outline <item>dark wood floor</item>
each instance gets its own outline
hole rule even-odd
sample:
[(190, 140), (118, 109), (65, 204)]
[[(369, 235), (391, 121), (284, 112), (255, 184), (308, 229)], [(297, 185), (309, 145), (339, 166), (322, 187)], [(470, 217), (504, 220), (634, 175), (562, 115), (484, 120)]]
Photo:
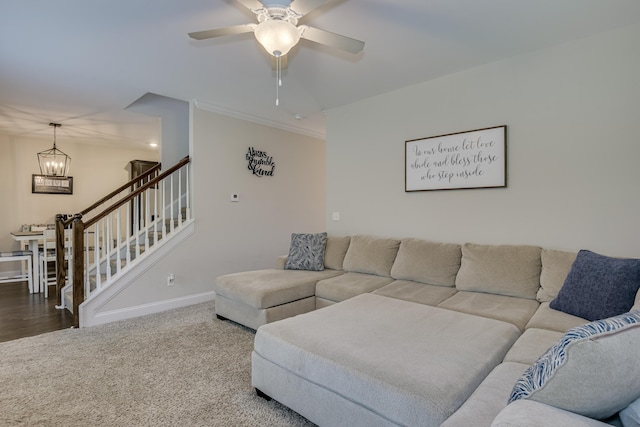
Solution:
[[(0, 342), (31, 336), (71, 327), (73, 323), (73, 315), (67, 310), (59, 310), (55, 308), (56, 302), (55, 294), (46, 299), (43, 293), (29, 294), (27, 282), (16, 282), (18, 283), (0, 284)], [(54, 293), (54, 288), (50, 286), (50, 292)]]

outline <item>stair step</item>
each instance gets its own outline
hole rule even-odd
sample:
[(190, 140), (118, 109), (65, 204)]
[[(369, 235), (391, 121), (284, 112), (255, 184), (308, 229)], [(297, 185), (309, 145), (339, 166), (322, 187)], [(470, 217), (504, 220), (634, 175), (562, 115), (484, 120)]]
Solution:
[[(117, 254), (123, 252), (119, 251), (114, 251), (112, 254), (112, 259), (109, 261), (112, 274), (111, 277), (124, 273), (128, 265), (126, 258), (118, 258)], [(137, 248), (138, 246), (140, 255), (144, 254), (147, 248), (146, 242), (141, 238), (139, 245), (133, 244), (129, 244), (130, 258), (131, 262), (136, 259)], [(161, 230), (155, 232), (149, 229), (148, 236), (149, 247), (159, 243), (163, 239)], [(69, 311), (73, 313), (73, 292), (71, 288), (68, 288), (63, 295), (65, 306)], [(90, 290), (93, 291), (97, 288), (97, 279), (95, 274), (89, 276)], [(100, 278), (103, 285), (107, 280), (106, 272), (101, 272)], [(168, 234), (164, 237), (167, 237), (171, 231), (168, 227), (165, 232)], [(120, 272), (117, 271), (118, 263), (120, 261)], [(176, 223), (176, 229), (181, 224)], [(157, 240), (154, 238), (157, 234)]]

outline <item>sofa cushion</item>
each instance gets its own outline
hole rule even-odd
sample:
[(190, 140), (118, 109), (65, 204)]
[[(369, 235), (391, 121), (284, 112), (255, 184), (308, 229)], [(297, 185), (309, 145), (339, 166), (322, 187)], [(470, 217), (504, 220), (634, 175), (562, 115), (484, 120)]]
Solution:
[(580, 250), (564, 283), (557, 296), (550, 304), (551, 308), (593, 321), (618, 315), (629, 311), (633, 305), (640, 285), (640, 259), (631, 259), (613, 258), (597, 254), (587, 250)]
[(386, 277), (382, 277), (374, 275), (350, 272), (347, 272), (342, 275), (318, 281), (315, 292), (317, 297), (336, 302), (339, 302), (363, 293), (371, 292), (384, 286), (393, 281), (393, 279)]
[(441, 427), (458, 427), (481, 426), (489, 426), (501, 410), (505, 407), (514, 382), (520, 377), (529, 365), (519, 363), (507, 362), (499, 365), (487, 376), (473, 393), (455, 413), (443, 423)]
[(615, 317), (596, 321), (572, 329), (568, 332), (534, 364), (530, 366), (513, 388), (509, 401), (528, 399), (548, 404), (592, 418), (603, 419), (611, 416), (627, 406), (640, 396), (640, 366), (636, 358), (640, 351), (640, 311), (635, 311)]
[(638, 398), (628, 406), (620, 412), (620, 419), (624, 427), (640, 427), (640, 398)]
[(324, 270), (324, 260), (327, 237), (327, 232), (322, 233), (308, 234), (292, 233), (291, 238), (290, 249), (284, 269), (293, 270), (304, 270), (319, 271)]
[(577, 257), (577, 252), (571, 252), (556, 250), (543, 249), (541, 255), (542, 267), (540, 279), (540, 283), (541, 287), (536, 295), (539, 302), (549, 302), (556, 298), (565, 281), (573, 263)]
[(467, 243), (462, 246), (462, 255), (461, 266), (456, 278), (455, 284), (458, 290), (465, 291), (483, 292), (516, 297), (534, 299), (540, 286), (541, 260), (541, 248), (535, 246), (513, 245), (484, 245)]
[(543, 302), (529, 321), (526, 326), (526, 329), (533, 328), (546, 329), (565, 333), (569, 330), (577, 326), (583, 325), (590, 322), (586, 319), (575, 316), (556, 310), (549, 308), (549, 302)]
[(325, 268), (336, 270), (343, 270), (343, 261), (350, 243), (350, 236), (339, 237), (329, 236), (327, 238), (324, 262)]
[(431, 242), (426, 240), (407, 238), (401, 241), (399, 249), (391, 270), (391, 277), (401, 280), (407, 280), (441, 286), (454, 286), (456, 275), (460, 267), (461, 251), (460, 245), (455, 244)]
[(515, 362), (525, 364), (530, 366), (562, 337), (564, 333), (555, 331), (535, 328), (531, 328), (526, 330), (513, 345), (503, 360), (506, 362)]
[(347, 271), (390, 277), (390, 272), (400, 244), (400, 240), (389, 238), (382, 238), (367, 236), (352, 236), (342, 267)]
[(519, 400), (506, 406), (496, 417), (490, 427), (547, 427), (552, 426), (575, 427), (611, 427), (611, 425), (591, 418), (586, 417), (545, 404), (529, 400)]
[(453, 295), (457, 292), (455, 288), (427, 284), (405, 280), (395, 280), (387, 285), (372, 292), (375, 294), (404, 300), (428, 305), (435, 306)]
[(475, 292), (470, 292), (458, 291), (458, 292), (438, 305), (440, 307), (488, 318), (505, 321), (515, 325), (523, 331), (529, 320), (538, 308), (539, 304), (536, 300)]
[(307, 297), (314, 296), (316, 283), (320, 280), (338, 275), (343, 273), (339, 271), (330, 270), (318, 271), (267, 269), (235, 273), (219, 276), (216, 280), (214, 287), (215, 295), (221, 295), (231, 300), (238, 301), (255, 308), (268, 308), (278, 305), (287, 303)]

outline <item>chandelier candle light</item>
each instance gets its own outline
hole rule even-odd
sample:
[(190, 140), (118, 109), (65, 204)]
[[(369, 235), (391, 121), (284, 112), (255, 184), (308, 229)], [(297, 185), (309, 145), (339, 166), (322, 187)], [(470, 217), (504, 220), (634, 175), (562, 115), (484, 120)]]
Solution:
[(60, 177), (64, 177), (68, 176), (71, 158), (66, 154), (56, 148), (56, 129), (62, 125), (58, 123), (50, 123), (49, 125), (54, 128), (54, 134), (53, 147), (54, 148), (37, 153), (41, 175)]

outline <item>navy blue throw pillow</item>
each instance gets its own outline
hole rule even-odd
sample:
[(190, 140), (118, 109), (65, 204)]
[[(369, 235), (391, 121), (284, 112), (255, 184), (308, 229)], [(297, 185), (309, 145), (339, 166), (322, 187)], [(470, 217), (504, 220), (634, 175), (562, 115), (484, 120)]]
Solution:
[(564, 283), (557, 296), (550, 304), (550, 308), (593, 321), (608, 318), (625, 313), (631, 309), (640, 285), (640, 259), (627, 259), (606, 257), (587, 250), (580, 250)]

